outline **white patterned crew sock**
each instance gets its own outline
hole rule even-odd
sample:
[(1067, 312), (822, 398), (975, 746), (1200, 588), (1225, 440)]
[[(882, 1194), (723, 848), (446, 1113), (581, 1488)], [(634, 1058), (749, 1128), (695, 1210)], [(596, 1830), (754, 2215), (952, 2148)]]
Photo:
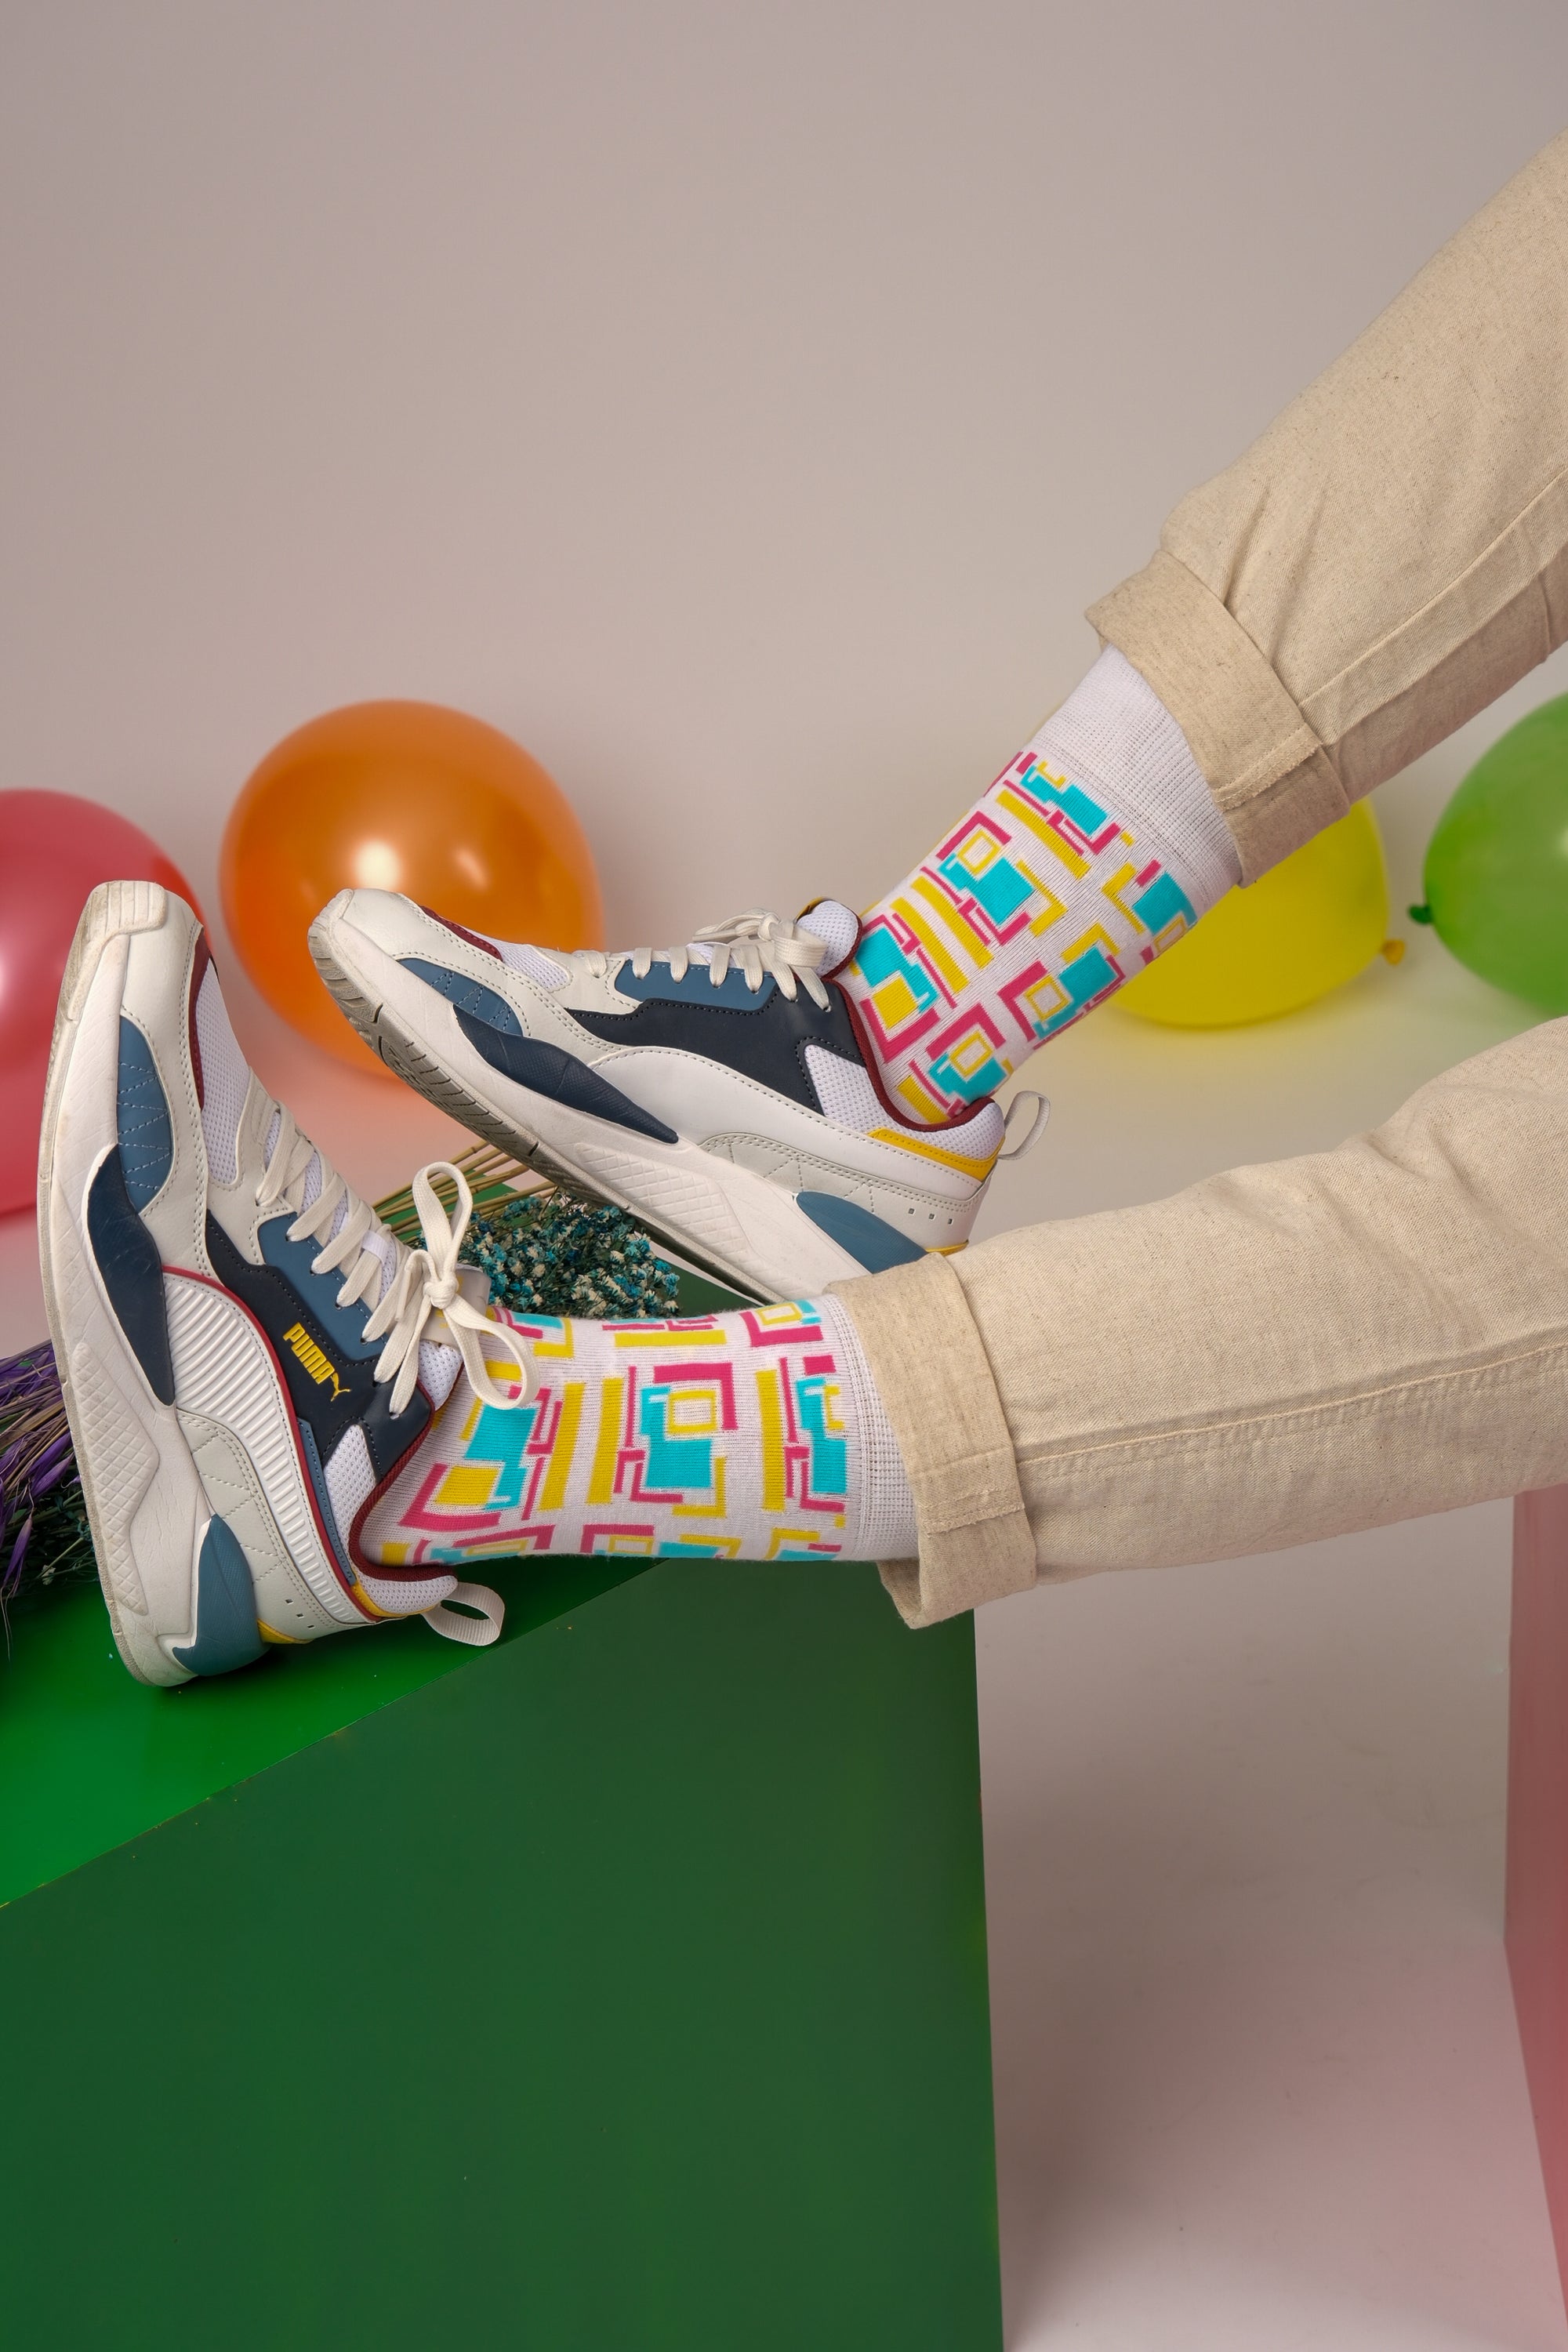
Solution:
[(1107, 998), (1184, 934), (1240, 878), (1239, 860), (1225, 821), (1177, 724), (1136, 669), (1108, 647), (1065, 703), (925, 859), (867, 915), (855, 955), (838, 976), (856, 1005), (885, 1082), (909, 1117), (936, 1124), (989, 1096), (1038, 1047)]
[(360, 1535), (366, 1556), (388, 1567), (456, 1570), (479, 1558), (532, 1553), (774, 1559), (910, 1558), (916, 1549), (913, 1504), (901, 1460), (849, 1315), (835, 1297), (720, 1314), (613, 1323), (529, 1316), (491, 1309), (499, 1334), (516, 1334), (518, 1359), (510, 1367), (494, 1339), (486, 1343), (490, 1372), (500, 1385), (521, 1389), (524, 1350), (532, 1356), (538, 1384), (527, 1405), (505, 1412), (483, 1404), (460, 1377), (412, 1460), (370, 1512)]

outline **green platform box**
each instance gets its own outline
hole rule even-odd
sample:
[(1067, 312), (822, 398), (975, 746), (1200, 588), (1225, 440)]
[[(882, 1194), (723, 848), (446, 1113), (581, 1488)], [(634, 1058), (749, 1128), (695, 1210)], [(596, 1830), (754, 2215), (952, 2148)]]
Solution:
[(16, 1611), (0, 1685), (0, 2025), (5, 2042), (0, 2343), (6, 2352), (996, 2352), (1000, 2329), (972, 1621), (906, 1633), (868, 1566), (563, 1562), (503, 1567), (506, 1636), (485, 1653), (446, 1645), (416, 1622), (281, 1654), (227, 1680), (150, 1692), (119, 1667), (95, 1588), (54, 1592)]

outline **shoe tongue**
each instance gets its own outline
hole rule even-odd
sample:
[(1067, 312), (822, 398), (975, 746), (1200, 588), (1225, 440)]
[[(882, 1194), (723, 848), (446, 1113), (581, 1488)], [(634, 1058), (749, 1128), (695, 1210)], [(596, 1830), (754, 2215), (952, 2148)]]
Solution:
[(858, 916), (844, 903), (826, 898), (805, 909), (798, 919), (801, 927), (823, 941), (827, 950), (826, 959), (821, 970), (830, 974), (849, 957), (858, 942), (860, 927)]

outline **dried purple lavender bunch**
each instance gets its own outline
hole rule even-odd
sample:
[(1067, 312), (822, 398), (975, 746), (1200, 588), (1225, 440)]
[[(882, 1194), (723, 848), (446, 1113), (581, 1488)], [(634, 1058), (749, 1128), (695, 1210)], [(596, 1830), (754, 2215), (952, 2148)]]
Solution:
[(0, 1612), (24, 1591), (66, 1578), (94, 1576), (96, 1567), (53, 1349), (45, 1342), (0, 1364)]

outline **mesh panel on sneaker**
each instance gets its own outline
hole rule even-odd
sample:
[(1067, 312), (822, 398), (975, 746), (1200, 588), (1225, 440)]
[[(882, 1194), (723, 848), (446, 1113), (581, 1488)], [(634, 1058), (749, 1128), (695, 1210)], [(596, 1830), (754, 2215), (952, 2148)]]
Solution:
[(859, 918), (845, 903), (827, 898), (808, 909), (797, 919), (801, 927), (824, 941), (828, 952), (824, 971), (832, 971), (849, 955), (857, 943), (859, 931)]
[(1005, 1137), (1006, 1129), (1006, 1114), (995, 1101), (987, 1101), (963, 1128), (961, 1149), (966, 1153), (981, 1158), (998, 1150)]
[[(802, 1049), (810, 1078), (825, 1115), (852, 1132), (865, 1134), (896, 1129), (899, 1123), (884, 1105), (864, 1067), (807, 1042)], [(1005, 1130), (1005, 1115), (994, 1102), (987, 1102), (965, 1123), (954, 1146), (967, 1155), (982, 1160), (1000, 1148)]]
[(811, 1080), (824, 1114), (855, 1133), (868, 1134), (875, 1128), (888, 1125), (889, 1117), (865, 1068), (809, 1042), (802, 1049)]
[(420, 1347), (420, 1381), (432, 1405), (438, 1408), (446, 1402), (457, 1381), (461, 1366), (461, 1359), (457, 1349), (440, 1342), (422, 1341)]
[(509, 968), (518, 971), (542, 987), (552, 990), (562, 986), (570, 976), (568, 969), (531, 945), (498, 940), (491, 940), (502, 961)]
[(345, 1433), (325, 1466), (324, 1475), (335, 1519), (345, 1547), (356, 1514), (375, 1486), (375, 1475), (363, 1426), (355, 1423)]
[(207, 1160), (214, 1176), (223, 1185), (234, 1182), (237, 1173), (237, 1132), (248, 1088), (250, 1071), (235, 1037), (215, 969), (208, 963), (198, 989), (195, 1010), (197, 1040), (201, 1059), (204, 1099), (202, 1119)]

